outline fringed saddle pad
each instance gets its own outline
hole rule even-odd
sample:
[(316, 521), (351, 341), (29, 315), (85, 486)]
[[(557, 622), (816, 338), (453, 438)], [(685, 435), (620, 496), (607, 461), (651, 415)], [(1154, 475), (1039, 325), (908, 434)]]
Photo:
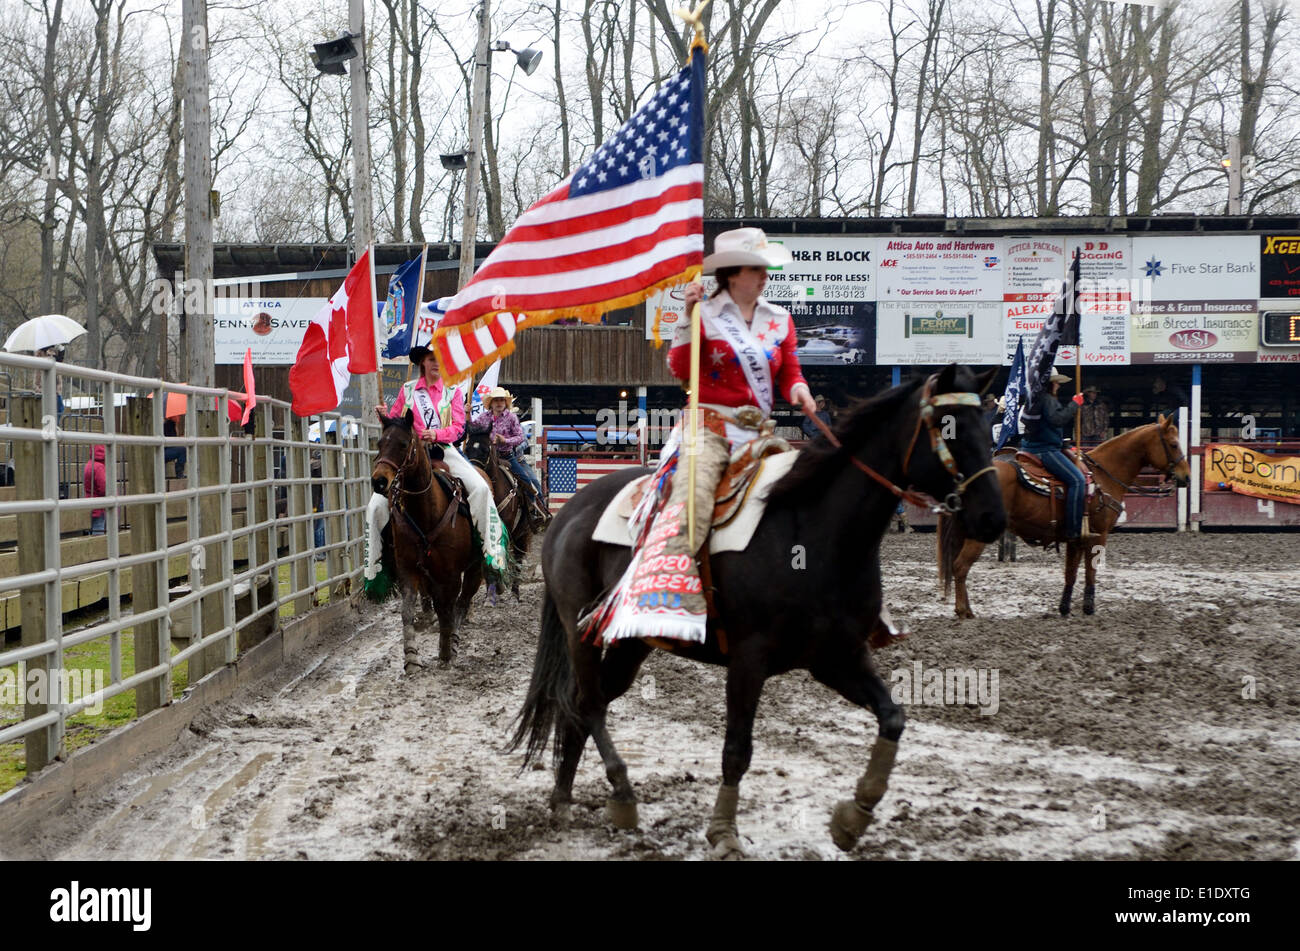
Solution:
[[(771, 486), (788, 472), (799, 454), (779, 437), (761, 437), (743, 445), (734, 453), (716, 494), (709, 548), (710, 553), (742, 551), (747, 547), (764, 512), (767, 492)], [(650, 489), (653, 476), (648, 475), (632, 481), (620, 491), (604, 510), (593, 534), (594, 541), (629, 547), (632, 543), (629, 522), (636, 508)]]

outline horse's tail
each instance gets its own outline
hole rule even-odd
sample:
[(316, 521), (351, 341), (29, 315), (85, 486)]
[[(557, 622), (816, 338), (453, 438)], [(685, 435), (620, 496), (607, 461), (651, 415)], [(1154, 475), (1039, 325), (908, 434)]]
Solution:
[(966, 539), (960, 519), (948, 513), (939, 513), (936, 534), (937, 546), (938, 575), (943, 588), (944, 599), (950, 594), (953, 577), (954, 562)]
[(523, 707), (516, 718), (517, 725), (508, 747), (511, 752), (526, 742), (524, 760), (521, 769), (526, 767), (541, 753), (554, 729), (556, 756), (560, 754), (561, 732), (555, 727), (578, 719), (575, 704), (575, 680), (567, 644), (567, 634), (551, 595), (548, 591), (544, 597), (539, 641), (531, 679)]

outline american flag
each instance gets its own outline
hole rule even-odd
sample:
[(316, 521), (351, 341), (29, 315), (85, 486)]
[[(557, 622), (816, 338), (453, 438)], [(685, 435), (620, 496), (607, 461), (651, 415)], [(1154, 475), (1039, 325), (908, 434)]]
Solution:
[(566, 180), (522, 215), (455, 299), (435, 334), (435, 347), (444, 381), (454, 382), (513, 351), (515, 331), (571, 316), (594, 322), (606, 311), (639, 303), (660, 287), (676, 285), (696, 275), (703, 258), (703, 180), (704, 50), (696, 47), (688, 63)]
[(601, 477), (628, 467), (640, 467), (638, 457), (632, 456), (627, 459), (585, 459), (573, 457), (551, 457), (548, 461), (548, 510), (554, 514), (581, 488)]

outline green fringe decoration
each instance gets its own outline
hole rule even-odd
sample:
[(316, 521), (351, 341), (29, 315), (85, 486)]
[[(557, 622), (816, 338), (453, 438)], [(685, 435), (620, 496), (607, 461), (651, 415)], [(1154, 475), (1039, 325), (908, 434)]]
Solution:
[(381, 567), (375, 578), (364, 582), (364, 592), (369, 599), (376, 603), (382, 603), (391, 593), (394, 587), (393, 578), (385, 566)]

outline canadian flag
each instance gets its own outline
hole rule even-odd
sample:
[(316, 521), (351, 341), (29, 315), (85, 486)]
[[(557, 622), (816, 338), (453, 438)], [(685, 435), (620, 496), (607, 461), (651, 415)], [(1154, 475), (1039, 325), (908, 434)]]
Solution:
[(372, 248), (367, 250), (349, 272), (340, 288), (314, 317), (308, 327), (289, 375), (293, 412), (300, 417), (337, 409), (352, 374), (377, 372), (374, 287), (371, 269)]

